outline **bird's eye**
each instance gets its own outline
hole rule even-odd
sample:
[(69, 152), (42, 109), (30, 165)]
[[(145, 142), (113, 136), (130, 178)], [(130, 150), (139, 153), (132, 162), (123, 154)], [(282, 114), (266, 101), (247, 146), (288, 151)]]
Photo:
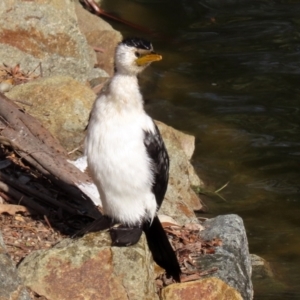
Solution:
[(140, 53), (139, 52), (135, 52), (135, 56), (138, 57), (140, 57)]

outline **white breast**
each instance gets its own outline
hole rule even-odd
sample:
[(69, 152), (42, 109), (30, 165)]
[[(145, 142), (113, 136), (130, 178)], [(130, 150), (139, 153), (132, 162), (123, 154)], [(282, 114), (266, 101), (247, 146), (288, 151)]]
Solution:
[(154, 127), (153, 122), (150, 117), (146, 115), (141, 105), (135, 105), (131, 102), (126, 103), (126, 98), (121, 102), (114, 99), (110, 99), (111, 93), (110, 96), (102, 95), (95, 103), (91, 117), (85, 143), (89, 169), (92, 177), (99, 190), (105, 214), (113, 218), (122, 223), (130, 225), (137, 225), (144, 219), (153, 219), (157, 207), (155, 198), (151, 190), (152, 188), (153, 177), (151, 169), (151, 163), (146, 151), (144, 144), (144, 134), (143, 130), (149, 130), (154, 131)]

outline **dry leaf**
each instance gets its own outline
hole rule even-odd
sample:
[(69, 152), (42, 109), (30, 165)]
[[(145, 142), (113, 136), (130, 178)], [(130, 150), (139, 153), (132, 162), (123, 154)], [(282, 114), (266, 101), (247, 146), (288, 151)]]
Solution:
[(25, 220), (22, 216), (18, 215), (16, 215), (15, 218), (15, 220), (22, 222), (25, 222)]
[(5, 204), (0, 204), (0, 214), (6, 213), (10, 215), (14, 215), (19, 212), (28, 212), (27, 208), (23, 206), (19, 205)]
[[(3, 66), (0, 66), (0, 83), (10, 84), (11, 85), (15, 85), (28, 82), (37, 78), (41, 76), (39, 75), (34, 74), (37, 68), (31, 72), (26, 72), (22, 71), (19, 64), (18, 64), (13, 67), (11, 67), (3, 63)], [(36, 66), (39, 67), (40, 65)]]

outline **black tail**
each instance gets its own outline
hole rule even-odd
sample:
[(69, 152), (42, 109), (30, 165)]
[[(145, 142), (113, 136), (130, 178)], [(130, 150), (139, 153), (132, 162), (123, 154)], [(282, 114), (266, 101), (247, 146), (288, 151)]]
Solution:
[(166, 270), (167, 274), (172, 276), (177, 282), (180, 282), (180, 274), (181, 272), (178, 261), (176, 257), (175, 253), (159, 220), (157, 215), (149, 227), (149, 224), (145, 224), (143, 229), (145, 233), (150, 251), (151, 251), (154, 261), (160, 266)]

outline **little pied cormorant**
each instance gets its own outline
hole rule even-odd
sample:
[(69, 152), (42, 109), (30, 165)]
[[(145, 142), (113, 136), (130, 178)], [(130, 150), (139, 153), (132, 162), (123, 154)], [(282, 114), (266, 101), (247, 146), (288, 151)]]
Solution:
[[(150, 250), (156, 263), (165, 269), (176, 281), (180, 281), (180, 268), (175, 254), (157, 216), (157, 211), (161, 206), (167, 187), (169, 175), (169, 157), (158, 128), (144, 110), (143, 99), (139, 88), (137, 75), (142, 71), (152, 62), (161, 60), (161, 56), (155, 53), (151, 43), (143, 39), (137, 38), (127, 38), (117, 45), (115, 56), (115, 73), (108, 85), (96, 100), (92, 109), (85, 142), (85, 146), (89, 170), (92, 177), (99, 191), (103, 206), (104, 213), (115, 221), (120, 222), (123, 226), (117, 228), (113, 227), (110, 232), (114, 245), (121, 246), (135, 244), (144, 230)], [(132, 233), (121, 236), (127, 230)]]

